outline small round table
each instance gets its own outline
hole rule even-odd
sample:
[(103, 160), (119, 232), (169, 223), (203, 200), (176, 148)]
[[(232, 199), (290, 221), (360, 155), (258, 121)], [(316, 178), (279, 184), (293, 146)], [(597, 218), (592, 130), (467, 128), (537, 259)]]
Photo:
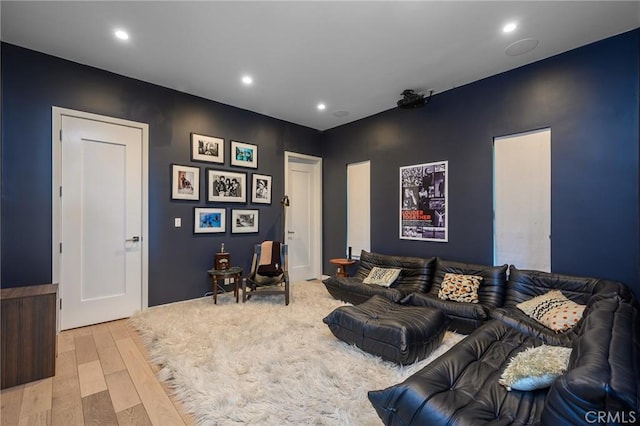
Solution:
[(236, 303), (240, 302), (239, 301), (239, 285), (241, 277), (243, 270), (241, 267), (231, 267), (227, 269), (213, 269), (207, 270), (210, 276), (213, 284), (213, 294), (214, 304), (217, 304), (218, 282), (219, 280), (223, 280), (227, 278), (233, 278), (234, 291), (234, 295), (236, 299)]
[(354, 264), (355, 260), (348, 259), (344, 258), (337, 258), (335, 259), (330, 259), (330, 262), (337, 265), (337, 267), (336, 276), (341, 277), (349, 277), (346, 267)]

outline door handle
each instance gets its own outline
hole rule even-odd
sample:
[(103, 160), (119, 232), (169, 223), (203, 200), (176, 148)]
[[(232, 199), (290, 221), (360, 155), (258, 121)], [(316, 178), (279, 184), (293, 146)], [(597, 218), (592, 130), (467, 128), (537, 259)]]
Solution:
[(134, 236), (130, 239), (126, 239), (125, 242), (138, 242), (140, 241), (140, 237), (138, 236)]

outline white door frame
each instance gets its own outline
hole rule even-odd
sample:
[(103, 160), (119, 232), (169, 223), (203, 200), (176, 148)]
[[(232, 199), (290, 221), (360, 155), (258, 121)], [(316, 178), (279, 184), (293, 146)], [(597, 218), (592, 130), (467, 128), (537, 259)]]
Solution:
[[(289, 163), (303, 163), (313, 166), (313, 183), (315, 187), (315, 197), (314, 201), (315, 209), (314, 215), (316, 222), (311, 225), (311, 236), (315, 254), (313, 261), (313, 274), (316, 278), (320, 278), (322, 274), (322, 179), (322, 158), (314, 156), (287, 151), (285, 151), (284, 168), (284, 188), (285, 194), (288, 190), (289, 184)], [(288, 223), (285, 223), (285, 236)]]
[[(65, 116), (92, 120), (140, 129), (142, 133), (142, 227), (141, 234), (142, 268), (142, 292), (141, 309), (148, 308), (148, 159), (149, 137), (148, 124), (121, 119), (74, 110), (53, 106), (52, 111), (52, 282), (57, 283), (62, 287), (64, 283), (59, 283), (61, 258), (60, 254), (61, 236), (61, 201), (60, 192), (62, 173), (62, 149), (61, 145), (62, 117)], [(63, 290), (59, 289), (59, 295)]]

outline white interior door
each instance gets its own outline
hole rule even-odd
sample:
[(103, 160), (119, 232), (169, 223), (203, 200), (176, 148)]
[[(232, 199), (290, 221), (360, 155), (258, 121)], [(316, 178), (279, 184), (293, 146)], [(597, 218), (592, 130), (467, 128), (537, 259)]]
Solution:
[(347, 164), (347, 246), (345, 249), (345, 257), (351, 252), (352, 258), (359, 259), (362, 250), (371, 252), (370, 243), (370, 161)]
[(512, 264), (521, 269), (533, 269), (550, 272), (551, 268), (551, 141), (550, 129), (497, 138), (494, 142), (494, 193), (495, 215), (494, 240), (494, 256), (496, 264)]
[(142, 129), (95, 120), (62, 115), (61, 126), (61, 249), (59, 279), (62, 299), (61, 328), (66, 329), (127, 317), (142, 307), (142, 285), (143, 191), (142, 167), (143, 147), (143, 134)]
[(291, 203), (287, 210), (287, 218), (285, 228), (286, 242), (289, 246), (289, 273), (292, 281), (298, 281), (320, 277), (321, 272), (321, 201), (320, 172), (321, 166), (317, 158), (301, 158), (286, 156), (287, 168), (287, 194)]

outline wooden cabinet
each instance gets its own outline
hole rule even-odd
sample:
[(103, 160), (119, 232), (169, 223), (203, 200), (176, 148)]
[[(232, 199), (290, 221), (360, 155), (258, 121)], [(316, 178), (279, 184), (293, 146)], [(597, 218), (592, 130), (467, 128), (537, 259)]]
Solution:
[(55, 375), (56, 340), (57, 284), (41, 285), (4, 289), (0, 290), (1, 305), (0, 309), (1, 323), (1, 389), (6, 388)]

